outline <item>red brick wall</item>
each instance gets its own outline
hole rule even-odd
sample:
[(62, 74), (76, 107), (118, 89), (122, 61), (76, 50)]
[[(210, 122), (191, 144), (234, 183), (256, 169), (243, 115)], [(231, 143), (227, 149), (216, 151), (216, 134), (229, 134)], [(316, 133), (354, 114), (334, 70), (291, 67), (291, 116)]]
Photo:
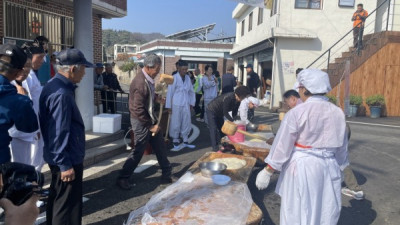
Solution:
[[(44, 4), (36, 3), (30, 1), (16, 0), (11, 0), (10, 2), (16, 3), (24, 6), (49, 12), (59, 14), (65, 16), (73, 17), (73, 9), (72, 5), (66, 5), (61, 3), (57, 1), (52, 1), (49, 3)], [(93, 15), (93, 36), (94, 62), (102, 62), (102, 19), (100, 15)], [(4, 27), (3, 16), (0, 17), (0, 38), (4, 37)], [(105, 2), (115, 2), (117, 7), (123, 7), (125, 1), (125, 11), (126, 9), (126, 1), (109, 0)], [(3, 4), (4, 0), (0, 0), (0, 9), (1, 15), (4, 15), (3, 8)]]
[(102, 19), (100, 15), (93, 15), (93, 63), (102, 62)]
[(105, 2), (109, 4), (117, 7), (125, 11), (127, 11), (127, 0), (99, 0)]
[(165, 57), (165, 73), (168, 74), (172, 74), (176, 69), (175, 63), (180, 59), (180, 56), (176, 56), (174, 57)]
[(0, 0), (0, 11), (2, 16), (0, 16), (0, 35), (1, 41), (0, 39), (1, 44), (3, 44), (2, 39), (4, 36), (4, 22), (3, 17), (4, 13), (3, 6), (3, 0)]
[[(172, 74), (172, 72), (176, 70), (176, 68), (175, 64), (180, 58), (180, 56), (176, 56), (174, 57), (165, 57), (165, 73), (168, 74)], [(234, 65), (234, 61), (232, 59), (228, 59), (220, 58), (219, 57), (217, 65), (217, 69), (220, 73), (222, 75), (226, 73), (227, 66), (231, 65), (233, 66)], [(199, 68), (201, 73), (204, 74), (205, 66), (209, 64), (199, 63)]]
[(219, 71), (220, 75), (224, 74), (225, 70), (225, 65), (226, 59), (222, 58), (218, 58), (217, 71)]
[(228, 71), (226, 71), (229, 66), (234, 66), (234, 60), (232, 59), (226, 59), (226, 64), (224, 72), (224, 74)]

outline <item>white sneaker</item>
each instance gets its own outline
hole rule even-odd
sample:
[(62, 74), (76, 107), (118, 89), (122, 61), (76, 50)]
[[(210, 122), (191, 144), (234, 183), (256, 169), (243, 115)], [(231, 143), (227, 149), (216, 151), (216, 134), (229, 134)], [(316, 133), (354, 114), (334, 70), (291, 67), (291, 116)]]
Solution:
[(200, 118), (197, 118), (196, 121), (201, 122), (205, 122), (205, 120)]
[(176, 152), (182, 150), (185, 146), (183, 144), (175, 145), (174, 143), (174, 147), (170, 150)]
[(192, 145), (186, 142), (185, 143), (184, 141), (183, 146), (188, 148), (193, 149), (197, 146), (193, 145)]
[(44, 202), (40, 200), (39, 199), (36, 203), (36, 206), (39, 208), (43, 206), (44, 206)]
[(363, 191), (354, 191), (346, 187), (341, 189), (342, 194), (353, 198), (357, 200), (362, 200), (364, 199), (364, 195)]

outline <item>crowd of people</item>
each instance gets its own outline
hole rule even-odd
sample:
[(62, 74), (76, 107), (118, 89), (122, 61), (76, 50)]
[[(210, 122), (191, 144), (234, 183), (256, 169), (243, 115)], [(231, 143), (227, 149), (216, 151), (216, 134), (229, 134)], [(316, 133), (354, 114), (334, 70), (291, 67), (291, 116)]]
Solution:
[[(82, 210), (82, 188), (83, 162), (85, 154), (85, 128), (80, 112), (75, 102), (75, 94), (76, 84), (80, 82), (85, 74), (85, 67), (94, 67), (91, 63), (87, 61), (82, 52), (73, 48), (64, 50), (48, 57), (48, 39), (40, 35), (30, 43), (26, 43), (19, 47), (15, 45), (5, 44), (0, 46), (0, 164), (15, 162), (33, 166), (38, 172), (46, 162), (49, 166), (52, 175), (46, 209), (47, 224), (81, 224)], [(6, 199), (2, 199), (0, 203), (5, 210), (5, 224), (33, 224), (38, 214), (37, 204), (41, 203), (34, 193), (31, 198), (19, 207)], [(40, 71), (47, 71), (47, 78), (42, 76)], [(39, 78), (44, 78), (46, 82), (43, 87)], [(0, 184), (3, 185), (3, 179)]]
[(96, 63), (94, 69), (95, 73), (94, 78), (94, 89), (100, 91), (101, 100), (102, 106), (102, 113), (108, 113), (108, 112), (112, 114), (116, 113), (117, 108), (116, 101), (117, 97), (117, 93), (125, 93), (121, 87), (116, 74), (113, 71), (113, 67), (112, 63)]
[[(44, 37), (38, 37), (31, 43), (20, 47), (8, 44), (0, 45), (0, 163), (18, 162), (34, 166), (39, 172), (45, 163), (49, 165), (52, 176), (46, 208), (47, 224), (81, 224), (82, 212), (82, 199), (83, 165), (85, 154), (85, 127), (78, 107), (75, 102), (75, 89), (84, 76), (86, 67), (95, 67), (94, 88), (101, 91), (103, 97), (112, 101), (116, 99), (115, 92), (123, 92), (118, 82), (117, 76), (112, 72), (112, 65), (99, 63), (95, 64), (88, 62), (80, 50), (72, 48), (47, 57), (48, 40)], [(345, 173), (345, 181), (348, 186), (346, 193), (362, 200), (363, 195), (349, 166), (347, 155), (348, 132), (342, 110), (328, 101), (325, 96), (331, 89), (328, 75), (320, 70), (306, 69), (297, 71), (297, 81), (293, 89), (286, 92), (283, 96), (284, 101), (291, 108), (283, 120), (275, 138), (268, 141), (272, 145), (269, 156), (264, 160), (268, 165), (257, 174), (256, 185), (260, 190), (267, 188), (272, 174), (276, 171), (281, 171), (276, 191), (282, 197), (281, 212), (281, 224), (320, 224), (322, 220), (327, 224), (337, 224), (341, 207), (341, 171)], [(254, 109), (261, 104), (256, 96), (260, 83), (259, 75), (255, 73), (251, 64), (245, 66), (248, 74), (246, 87), (237, 83), (233, 66), (228, 66), (226, 73), (221, 76), (211, 65), (205, 65), (203, 75), (198, 68), (189, 74), (187, 61), (179, 60), (176, 64), (177, 69), (173, 74), (173, 83), (169, 85), (166, 98), (156, 95), (156, 78), (160, 72), (162, 64), (160, 57), (154, 54), (150, 54), (145, 57), (143, 65), (131, 83), (129, 93), (129, 107), (132, 130), (134, 134), (134, 147), (128, 156), (116, 179), (117, 186), (124, 190), (132, 189), (131, 175), (140, 162), (148, 145), (152, 147), (162, 171), (161, 179), (162, 183), (171, 183), (175, 181), (167, 154), (167, 146), (155, 112), (156, 104), (162, 103), (169, 112), (171, 120), (168, 132), (173, 144), (172, 151), (197, 148), (189, 140), (193, 116), (208, 127), (212, 151), (221, 152), (221, 128), (225, 120), (232, 121), (238, 120), (245, 124), (250, 123), (254, 116)], [(6, 199), (0, 200), (0, 205), (6, 209), (6, 223), (11, 224), (32, 224), (36, 214), (37, 196), (33, 195), (24, 205), (15, 206)], [(49, 71), (49, 80), (42, 86), (38, 74), (42, 66), (54, 66), (54, 77)], [(103, 111), (115, 113), (115, 105), (103, 102)], [(27, 213), (28, 209), (31, 216), (21, 217), (18, 213)], [(45, 59), (54, 63), (44, 64)]]

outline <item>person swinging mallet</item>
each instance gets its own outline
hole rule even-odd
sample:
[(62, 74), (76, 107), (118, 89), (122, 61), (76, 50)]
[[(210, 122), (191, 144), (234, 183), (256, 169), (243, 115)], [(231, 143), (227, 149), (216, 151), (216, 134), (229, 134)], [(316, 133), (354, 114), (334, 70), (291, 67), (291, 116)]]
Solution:
[[(160, 85), (157, 89), (161, 89), (161, 96), (160, 96), (163, 100), (166, 96), (166, 89), (168, 85), (173, 84), (174, 80), (174, 77), (171, 75), (165, 74), (161, 74), (160, 77)], [(162, 101), (160, 104), (160, 110), (159, 112), (157, 125), (158, 127), (160, 123), (162, 118), (163, 110), (164, 106), (164, 102)], [(170, 116), (169, 114), (167, 129), (167, 133), (166, 137), (168, 134), (168, 129), (170, 120)], [(152, 136), (155, 136), (156, 133), (152, 133)]]

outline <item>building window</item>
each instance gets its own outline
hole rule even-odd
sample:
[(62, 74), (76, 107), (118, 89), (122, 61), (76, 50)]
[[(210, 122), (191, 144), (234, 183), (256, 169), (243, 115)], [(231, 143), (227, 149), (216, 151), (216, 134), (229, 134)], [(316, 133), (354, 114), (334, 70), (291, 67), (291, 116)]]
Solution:
[(278, 0), (274, 0), (273, 3), (273, 5), (271, 11), (271, 16), (275, 15), (276, 13), (277, 15), (278, 7)]
[(40, 35), (46, 36), (50, 40), (51, 47), (50, 51), (59, 51), (68, 47), (73, 46), (73, 29), (74, 23), (73, 18), (51, 13), (44, 11), (27, 7), (6, 1), (4, 4), (5, 8), (4, 9), (5, 13), (4, 17), (5, 19), (3, 24), (5, 32), (4, 38), (11, 43), (14, 42), (18, 45), (26, 41), (29, 41)]
[(263, 23), (263, 13), (264, 9), (263, 8), (259, 8), (258, 17), (258, 25), (259, 25)]
[(322, 0), (295, 0), (295, 8), (308, 9), (321, 9), (322, 7)]
[(339, 6), (344, 7), (354, 7), (355, 3), (355, 0), (339, 0)]
[(251, 31), (252, 29), (253, 16), (253, 12), (252, 11), (249, 15), (249, 24), (248, 31)]
[(245, 20), (243, 20), (241, 24), (241, 36), (244, 36), (245, 26)]
[(194, 70), (199, 68), (198, 64), (196, 63), (188, 63), (188, 69), (190, 70)]

